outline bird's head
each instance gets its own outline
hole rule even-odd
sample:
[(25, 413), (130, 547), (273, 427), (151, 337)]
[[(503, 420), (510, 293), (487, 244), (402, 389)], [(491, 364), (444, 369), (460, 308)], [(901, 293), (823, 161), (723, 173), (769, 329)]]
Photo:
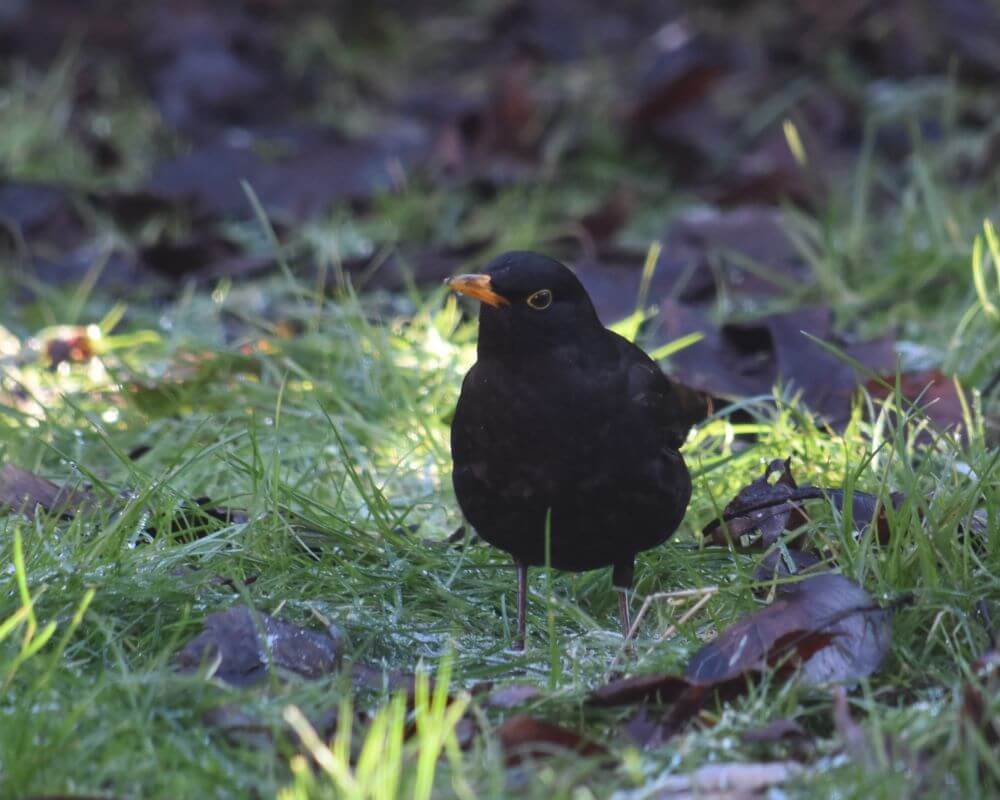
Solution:
[(578, 337), (601, 326), (589, 296), (580, 282), (571, 270), (554, 259), (530, 251), (512, 251), (497, 257), (488, 264), (482, 273), (456, 276), (445, 281), (451, 289), (479, 300), (481, 304), (479, 343), (480, 352), (495, 350), (543, 349)]

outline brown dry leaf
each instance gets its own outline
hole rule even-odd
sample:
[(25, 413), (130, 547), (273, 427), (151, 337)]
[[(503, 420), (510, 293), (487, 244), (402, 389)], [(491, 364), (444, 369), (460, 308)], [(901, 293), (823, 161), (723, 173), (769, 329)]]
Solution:
[[(636, 310), (646, 253), (624, 249), (603, 248), (596, 255), (571, 259), (571, 266), (591, 297), (600, 318), (606, 324), (617, 322)], [(710, 274), (686, 272), (684, 262), (671, 253), (663, 251), (656, 263), (648, 289), (648, 301), (652, 304), (660, 304), (662, 299), (676, 294), (683, 299), (693, 300), (705, 295), (711, 296), (714, 292), (714, 284)]]
[(1000, 653), (993, 644), (972, 666), (973, 677), (963, 685), (961, 716), (968, 726), (979, 735), (992, 747), (997, 747), (1000, 742), (1000, 722), (990, 711), (991, 699), (996, 697), (1000, 691)]
[(89, 492), (60, 485), (8, 463), (0, 469), (0, 511), (4, 509), (18, 513), (33, 514), (36, 508), (41, 508), (50, 513), (57, 513), (61, 516), (70, 517), (97, 507), (98, 503), (97, 498)]
[[(775, 459), (770, 462), (761, 476), (742, 489), (727, 505), (723, 511), (723, 517), (726, 521), (726, 526), (716, 525), (711, 532), (717, 535), (708, 538), (712, 543), (726, 544), (724, 536), (726, 529), (734, 541), (754, 533), (759, 533), (759, 546), (766, 548), (771, 546), (789, 526), (791, 512), (798, 508), (791, 498), (798, 487), (791, 473), (790, 464), (791, 458), (783, 460)], [(707, 526), (705, 532), (707, 539), (711, 533)], [(721, 542), (718, 533), (723, 534)], [(778, 478), (772, 481), (774, 474)]]
[(803, 654), (800, 680), (806, 683), (853, 682), (874, 672), (884, 659), (891, 642), (890, 618), (857, 583), (841, 575), (823, 574), (808, 577), (797, 583), (779, 585), (774, 603), (741, 619), (696, 653), (685, 671), (685, 677), (702, 682), (728, 680), (748, 667), (766, 661), (773, 664), (778, 642), (804, 634), (829, 634), (830, 642), (808, 654)]
[[(741, 397), (771, 394), (773, 386), (779, 382), (791, 393), (800, 395), (803, 404), (835, 426), (843, 425), (849, 418), (851, 405), (859, 384), (856, 371), (808, 337), (836, 343), (849, 355), (870, 368), (884, 369), (894, 356), (894, 345), (887, 339), (850, 345), (837, 341), (830, 309), (823, 307), (806, 307), (790, 312), (759, 317), (751, 322), (716, 324), (697, 308), (666, 301), (661, 301), (657, 342), (672, 340), (696, 331), (704, 335), (700, 341), (670, 357), (670, 373), (695, 388), (722, 397)], [(766, 284), (755, 278), (745, 284), (751, 292), (762, 291)]]
[(794, 740), (808, 739), (809, 735), (801, 725), (793, 720), (787, 719), (777, 719), (764, 726), (744, 731), (741, 735), (742, 741), (750, 743), (770, 743)]
[(279, 620), (241, 605), (210, 614), (203, 621), (203, 631), (185, 645), (177, 656), (178, 668), (184, 672), (193, 672), (204, 666), (214, 665), (211, 675), (233, 685), (250, 685), (263, 680), (271, 669), (313, 679), (338, 670), (344, 646), (344, 633), (335, 627), (323, 632), (309, 630)]
[(706, 703), (715, 695), (724, 703), (745, 693), (751, 683), (759, 680), (774, 668), (779, 679), (794, 673), (794, 667), (832, 643), (834, 637), (828, 633), (794, 631), (774, 642), (762, 662), (734, 664), (729, 673), (701, 678), (668, 674), (619, 679), (595, 690), (587, 701), (596, 706), (613, 706), (637, 703), (672, 705), (658, 720), (650, 720), (642, 711), (629, 725), (629, 735), (641, 746), (658, 746), (680, 730), (697, 715)]
[(273, 744), (274, 727), (267, 724), (259, 717), (234, 704), (225, 704), (208, 709), (201, 715), (201, 722), (209, 729), (219, 733), (232, 744), (245, 749), (267, 749)]
[[(963, 405), (953, 378), (944, 375), (938, 370), (902, 373), (898, 378), (900, 393), (905, 401), (920, 407), (935, 427), (943, 430), (959, 428), (964, 424)], [(874, 399), (885, 399), (891, 397), (894, 391), (883, 384), (895, 387), (897, 379), (896, 375), (885, 375), (879, 380), (871, 380), (866, 383), (865, 387)]]
[(613, 706), (639, 703), (671, 706), (655, 725), (638, 725), (642, 744), (660, 744), (689, 722), (714, 695), (725, 701), (745, 693), (749, 683), (768, 675), (780, 680), (796, 674), (803, 683), (853, 682), (874, 672), (885, 658), (890, 642), (889, 612), (874, 604), (869, 595), (854, 582), (836, 574), (813, 575), (795, 584), (781, 585), (774, 603), (741, 619), (696, 653), (681, 676), (666, 674), (618, 679), (594, 690), (587, 701), (596, 706)]
[(652, 142), (677, 172), (686, 177), (697, 176), (715, 161), (719, 152), (724, 152), (734, 132), (733, 120), (711, 104), (711, 93), (731, 70), (736, 59), (731, 44), (702, 34), (695, 30), (686, 17), (681, 17), (662, 27), (660, 34), (652, 38), (653, 48), (644, 74), (638, 83), (638, 91), (627, 113), (628, 131), (634, 140)]
[[(797, 485), (791, 473), (790, 458), (783, 460), (774, 460), (769, 463), (762, 476), (744, 487), (726, 506), (721, 517), (710, 522), (703, 529), (702, 534), (709, 544), (728, 546), (730, 542), (739, 549), (766, 549), (775, 543), (785, 531), (795, 529), (808, 521), (802, 506), (807, 500), (826, 499), (843, 514), (847, 493), (842, 489)], [(887, 543), (890, 533), (888, 510), (877, 495), (856, 490), (851, 493), (852, 526), (859, 535), (870, 529), (873, 523), (880, 542)], [(894, 510), (899, 510), (907, 498), (904, 492), (892, 492), (889, 497)], [(779, 477), (773, 484), (769, 478), (776, 473)]]
[(160, 275), (174, 279), (181, 279), (192, 276), (205, 280), (238, 276), (245, 277), (251, 274), (273, 268), (276, 260), (267, 256), (241, 254), (240, 249), (224, 238), (208, 230), (202, 230), (196, 235), (180, 240), (161, 239), (140, 252), (142, 263)]
[[(786, 231), (787, 217), (783, 212), (763, 206), (747, 206), (729, 210), (698, 208), (684, 213), (670, 226), (664, 240), (697, 271), (706, 271), (715, 277), (732, 299), (783, 296), (811, 279), (810, 270), (804, 258)], [(757, 270), (749, 269), (748, 262), (756, 266)]]
[(502, 185), (533, 175), (539, 159), (557, 98), (542, 97), (539, 88), (539, 73), (532, 58), (516, 57), (491, 71), (488, 90), (483, 97), (455, 110), (453, 117), (441, 130), (430, 154), (430, 162), (466, 181), (475, 181), (484, 186)]
[(80, 245), (85, 232), (85, 226), (75, 205), (72, 192), (67, 187), (51, 183), (4, 180), (0, 178), (0, 239), (5, 244), (8, 239), (19, 238), (29, 245), (43, 242), (50, 247), (56, 247), (60, 250), (70, 250)]
[(491, 690), (483, 701), (484, 705), (495, 708), (508, 709), (523, 705), (542, 696), (541, 690), (536, 686), (529, 684), (508, 684)]
[[(279, 220), (301, 220), (323, 212), (336, 201), (368, 198), (397, 184), (403, 169), (423, 147), (419, 142), (393, 141), (348, 141), (330, 131), (311, 129), (292, 130), (262, 137), (251, 145), (235, 145), (225, 142), (210, 143), (156, 167), (146, 189), (148, 193), (179, 205), (193, 204), (196, 212), (212, 217), (253, 217), (253, 208), (241, 182), (249, 184), (268, 215)], [(274, 157), (266, 158), (259, 153), (268, 150), (274, 152)]]
[(636, 193), (626, 185), (617, 189), (610, 195), (596, 208), (581, 218), (580, 225), (587, 232), (593, 243), (600, 244), (612, 238), (628, 221), (636, 207), (637, 201)]
[[(803, 136), (809, 161), (806, 165), (800, 164), (790, 149), (784, 132), (779, 129), (770, 131), (757, 145), (740, 156), (732, 168), (727, 170), (718, 187), (709, 190), (710, 197), (720, 206), (759, 205), (779, 205), (786, 202), (808, 209), (814, 208), (825, 193), (822, 169), (817, 163), (821, 149), (815, 136)], [(808, 129), (801, 124), (796, 127), (800, 135), (807, 134)]]
[(523, 714), (511, 717), (499, 726), (496, 732), (508, 766), (516, 765), (527, 759), (543, 758), (567, 751), (574, 752), (582, 756), (605, 756), (609, 753), (604, 747), (583, 737), (579, 734), (561, 726)]
[[(0, 471), (0, 511), (6, 510), (31, 515), (37, 507), (67, 519), (100, 508), (98, 498), (89, 491), (58, 485), (53, 482), (8, 463)], [(245, 524), (250, 521), (247, 512), (241, 509), (217, 505), (209, 497), (199, 497), (193, 503), (181, 502), (169, 523), (169, 532), (179, 541), (192, 541), (218, 528), (217, 521), (226, 525)], [(151, 537), (158, 534), (156, 527), (148, 526), (143, 532)], [(122, 496), (120, 506), (113, 509), (125, 508), (126, 499)]]
[(890, 370), (895, 360), (894, 345), (889, 339), (858, 344), (844, 339), (835, 331), (832, 311), (824, 305), (807, 306), (786, 312), (760, 316), (761, 303), (780, 298), (790, 299), (813, 281), (810, 268), (786, 230), (788, 216), (780, 210), (758, 206), (744, 206), (732, 210), (698, 209), (683, 214), (671, 225), (665, 236), (677, 274), (688, 274), (691, 285), (699, 288), (697, 303), (721, 294), (739, 317), (719, 323), (709, 318), (704, 308), (676, 303), (673, 291), (652, 291), (651, 300), (661, 305), (656, 343), (672, 340), (689, 333), (701, 332), (704, 339), (670, 357), (671, 372), (685, 383), (715, 396), (738, 397), (768, 394), (779, 380), (788, 391), (800, 394), (803, 403), (835, 426), (847, 422), (859, 381), (856, 370), (809, 337), (835, 344), (870, 370)]

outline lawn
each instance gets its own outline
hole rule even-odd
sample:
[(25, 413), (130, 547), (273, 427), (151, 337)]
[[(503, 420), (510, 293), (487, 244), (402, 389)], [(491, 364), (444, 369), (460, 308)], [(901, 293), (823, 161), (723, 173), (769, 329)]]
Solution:
[[(787, 73), (744, 62), (701, 43), (679, 63), (682, 76), (731, 71), (736, 81), (698, 84), (669, 71), (656, 102), (620, 71), (637, 54), (601, 48), (560, 55), (579, 27), (566, 21), (526, 64), (499, 47), (527, 23), (481, 2), (468, 17), (388, 11), (369, 20), (311, 10), (282, 15), (256, 4), (280, 71), (302, 95), (250, 80), (247, 62), (218, 62), (174, 44), (173, 78), (132, 71), (109, 10), (84, 34), (68, 19), (60, 48), (44, 48), (28, 10), (0, 89), (0, 480), (0, 796), (132, 797), (680, 798), (697, 770), (720, 764), (770, 764), (784, 770), (772, 796), (993, 798), (1000, 790), (1000, 676), (994, 642), (1000, 599), (1000, 487), (997, 368), (1000, 358), (1000, 171), (997, 160), (997, 64), (954, 43), (977, 32), (942, 27), (913, 70), (859, 48), (884, 19), (872, 11), (857, 30), (836, 29)], [(638, 558), (633, 613), (650, 599), (631, 651), (620, 636), (608, 569), (579, 574), (532, 569), (527, 650), (516, 653), (515, 573), (508, 557), (460, 531), (462, 523), (450, 482), (449, 424), (464, 373), (475, 360), (475, 311), (439, 283), (514, 247), (553, 252), (581, 269), (606, 320), (659, 356), (665, 372), (713, 397), (712, 412), (691, 431), (682, 451), (694, 479), (693, 498), (677, 535)], [(854, 519), (850, 502), (811, 500), (803, 526), (779, 536), (785, 553), (807, 540), (826, 568), (856, 582), (891, 616), (891, 642), (876, 669), (840, 689), (767, 668), (732, 698), (712, 695), (680, 727), (651, 744), (640, 721), (663, 718), (658, 704), (594, 705), (591, 692), (617, 677), (681, 672), (698, 650), (742, 617), (774, 601), (775, 582), (756, 573), (762, 553), (702, 533), (772, 460), (789, 458), (797, 483), (870, 493), (878, 499), (876, 525)], [(257, 680), (226, 679), (226, 659), (185, 650), (211, 614), (242, 606), (313, 632), (336, 656), (315, 668), (281, 664), (279, 636), (269, 634)], [(803, 25), (803, 51), (822, 33), (776, 3), (754, 2), (744, 25), (716, 10), (685, 10), (688, 25), (725, 43)], [(701, 245), (690, 217), (761, 209), (780, 216), (782, 237)], [(454, 60), (465, 64), (459, 87), (477, 100), (435, 134), (426, 160), (408, 161), (413, 129), (450, 109)], [(784, 314), (819, 308), (831, 318), (823, 347), (801, 333), (767, 326)], [(233, 129), (268, 133), (251, 158), (291, 153), (280, 170), (232, 156)], [(888, 343), (893, 362), (874, 366), (858, 346), (869, 339)], [(744, 159), (777, 147), (783, 156), (760, 177)], [(835, 135), (821, 125), (827, 102), (853, 119)], [(178, 73), (218, 78), (220, 100)], [(821, 414), (812, 400), (836, 389), (842, 405)], [(735, 271), (768, 287), (756, 293), (722, 277)], [(585, 27), (600, 15), (588, 4), (572, 17)], [(314, 125), (337, 130), (336, 143), (313, 137)], [(676, 266), (672, 253), (712, 251)], [(685, 294), (702, 273), (709, 288)]]

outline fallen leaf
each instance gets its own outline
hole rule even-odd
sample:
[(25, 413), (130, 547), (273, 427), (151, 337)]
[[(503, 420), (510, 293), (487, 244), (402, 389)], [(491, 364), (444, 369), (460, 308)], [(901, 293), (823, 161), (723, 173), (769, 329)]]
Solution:
[(776, 602), (739, 620), (698, 651), (688, 663), (683, 676), (663, 674), (617, 679), (593, 691), (587, 701), (594, 706), (614, 706), (640, 703), (670, 706), (652, 727), (643, 720), (632, 735), (642, 737), (645, 745), (661, 744), (688, 723), (714, 695), (726, 702), (746, 692), (749, 683), (767, 676), (780, 680), (796, 675), (803, 683), (853, 682), (876, 671), (887, 653), (891, 637), (888, 611), (876, 605), (862, 588), (843, 576), (826, 574), (811, 576), (797, 583), (778, 586)]
[(692, 177), (715, 161), (718, 153), (724, 151), (734, 129), (730, 121), (709, 103), (710, 93), (736, 64), (730, 44), (703, 34), (693, 28), (685, 16), (661, 26), (659, 34), (651, 39), (653, 46), (648, 65), (638, 83), (638, 94), (627, 113), (631, 137), (654, 143), (662, 155), (685, 176)]
[(66, 517), (71, 517), (98, 507), (97, 498), (89, 492), (65, 486), (61, 487), (53, 482), (11, 464), (6, 464), (0, 470), (0, 510), (4, 510), (31, 515), (37, 508)]
[[(817, 163), (820, 149), (816, 137), (807, 136), (805, 150), (810, 160), (804, 165), (799, 163), (789, 146), (785, 133), (780, 129), (769, 132), (761, 141), (741, 155), (722, 177), (720, 184), (709, 193), (710, 199), (721, 206), (762, 205), (779, 205), (786, 202), (807, 209), (813, 209), (825, 194), (823, 175)], [(801, 124), (795, 128), (801, 135), (806, 130)]]
[[(67, 243), (58, 229), (66, 225), (79, 226), (79, 221), (67, 188), (53, 183), (4, 181), (0, 185), (0, 220), (7, 226), (12, 226), (28, 239), (43, 238), (50, 244)], [(76, 235), (71, 240), (76, 241)]]
[(499, 6), (483, 34), (490, 41), (490, 51), (528, 53), (540, 59), (556, 62), (564, 62), (585, 57), (594, 52), (615, 53), (633, 48), (663, 21), (663, 10), (656, 4), (610, 4), (587, 0), (516, 0)]
[(767, 317), (765, 323), (773, 345), (778, 374), (787, 389), (794, 393), (799, 393), (806, 406), (836, 426), (845, 425), (850, 416), (852, 401), (858, 387), (858, 377), (853, 367), (826, 350), (809, 336), (828, 342), (834, 339), (832, 311), (828, 307), (811, 306)]
[(456, 246), (413, 250), (406, 248), (397, 249), (387, 253), (382, 252), (361, 258), (345, 259), (342, 268), (351, 275), (352, 286), (359, 290), (405, 291), (413, 285), (437, 286), (446, 278), (455, 274), (459, 268), (480, 257), (491, 242), (484, 240), (473, 240)]
[[(964, 424), (963, 405), (953, 378), (948, 377), (936, 370), (918, 372), (906, 372), (899, 375), (899, 390), (902, 397), (908, 404), (915, 404), (937, 428), (944, 430), (958, 428)], [(874, 399), (885, 399), (892, 397), (894, 390), (885, 386), (896, 387), (897, 375), (887, 374), (879, 380), (872, 379), (867, 382), (865, 387)]]
[(204, 620), (203, 631), (185, 645), (176, 658), (181, 672), (193, 672), (207, 665), (213, 665), (210, 675), (233, 685), (244, 686), (260, 682), (272, 670), (282, 673), (293, 673), (301, 677), (314, 679), (338, 670), (344, 646), (344, 635), (337, 627), (324, 632), (308, 630), (279, 620), (243, 605), (210, 614)]
[(527, 703), (540, 697), (542, 693), (538, 687), (530, 684), (509, 684), (493, 689), (484, 699), (483, 704), (490, 707), (505, 709), (513, 708)]
[(794, 644), (798, 636), (807, 643), (811, 634), (828, 635), (830, 641), (806, 654), (797, 646), (802, 662), (799, 679), (808, 685), (835, 682), (853, 682), (874, 672), (887, 654), (891, 641), (889, 613), (881, 609), (859, 585), (842, 575), (824, 574), (810, 576), (796, 583), (779, 585), (774, 603), (741, 619), (696, 653), (685, 669), (685, 677), (700, 683), (720, 683), (744, 672), (749, 668), (781, 658), (779, 643)]
[[(787, 530), (793, 530), (808, 521), (802, 506), (807, 500), (826, 499), (843, 514), (847, 491), (840, 489), (797, 485), (791, 473), (790, 459), (770, 461), (763, 475), (746, 486), (726, 506), (721, 517), (710, 522), (703, 529), (702, 533), (707, 543), (725, 546), (731, 543), (738, 549), (767, 549)], [(877, 495), (857, 490), (850, 493), (853, 527), (860, 536), (874, 524), (879, 542), (886, 543), (890, 534), (888, 514), (885, 505)], [(898, 510), (907, 498), (903, 492), (891, 492), (890, 501), (894, 509)], [(772, 483), (769, 478), (776, 473), (780, 478)]]
[(444, 116), (428, 159), (431, 166), (467, 182), (477, 182), (481, 188), (508, 184), (533, 175), (537, 168), (549, 125), (559, 98), (541, 96), (538, 70), (534, 59), (522, 54), (490, 70), (487, 89), (482, 96), (464, 103), (441, 103), (440, 99), (412, 98), (418, 105), (429, 105), (437, 116)]
[[(338, 201), (370, 198), (374, 193), (390, 189), (398, 183), (403, 169), (421, 149), (422, 143), (401, 139), (350, 141), (323, 129), (304, 129), (259, 136), (251, 143), (238, 145), (218, 140), (156, 167), (145, 191), (178, 204), (193, 203), (196, 211), (211, 217), (253, 217), (253, 208), (242, 184), (248, 183), (267, 214), (279, 220), (300, 220), (321, 213)], [(269, 151), (274, 154), (266, 158), (261, 151)]]
[[(762, 476), (744, 487), (723, 509), (723, 519), (727, 521), (725, 527), (720, 526), (715, 530), (726, 531), (734, 540), (754, 533), (759, 534), (759, 546), (769, 548), (789, 526), (792, 510), (797, 510), (798, 506), (790, 499), (798, 487), (791, 473), (790, 466), (791, 458), (783, 460), (773, 460), (767, 466)], [(719, 536), (708, 541), (719, 544)], [(770, 480), (774, 474), (778, 476), (775, 481)]]
[[(592, 299), (599, 316), (604, 324), (611, 324), (625, 318), (635, 310), (640, 300), (640, 288), (646, 253), (604, 249), (599, 254), (571, 259), (570, 264)], [(685, 262), (664, 251), (656, 262), (649, 285), (646, 300), (649, 305), (660, 305), (670, 296), (690, 300), (713, 294), (714, 284), (710, 273), (693, 273), (687, 270)]]
[[(731, 669), (701, 678), (687, 673), (683, 676), (667, 674), (618, 679), (592, 692), (588, 699), (589, 704), (600, 706), (614, 706), (638, 703), (670, 706), (654, 723), (641, 714), (629, 724), (629, 735), (642, 746), (658, 746), (680, 730), (697, 715), (706, 703), (714, 696), (725, 702), (740, 696), (746, 692), (750, 684), (775, 671), (778, 678), (784, 678), (794, 673), (796, 666), (832, 642), (833, 634), (804, 631), (793, 631), (773, 642), (761, 661), (734, 663)], [(702, 647), (695, 659), (706, 649)]]
[(608, 707), (641, 703), (668, 704), (674, 702), (691, 686), (691, 682), (684, 677), (670, 674), (655, 674), (644, 676), (638, 676), (615, 679), (591, 692), (588, 698), (588, 703), (595, 706)]
[(144, 9), (134, 18), (136, 42), (134, 57), (150, 84), (151, 93), (164, 120), (176, 129), (193, 136), (204, 136), (227, 127), (259, 125), (291, 113), (295, 100), (302, 100), (300, 88), (284, 73), (279, 43), (272, 26), (263, 24), (238, 7), (207, 3), (184, 3), (165, 7), (156, 4)]
[(582, 756), (605, 756), (609, 753), (603, 746), (589, 740), (577, 733), (561, 726), (523, 714), (508, 718), (496, 729), (496, 735), (505, 754), (505, 763), (510, 767), (525, 761), (548, 757), (568, 750)]
[[(877, 539), (884, 544), (888, 542), (890, 537), (890, 531), (888, 513), (885, 505), (877, 496), (869, 493), (856, 490), (851, 493), (852, 520), (855, 531), (861, 534), (869, 530), (874, 522)], [(825, 495), (842, 514), (844, 510), (846, 492), (839, 489), (825, 489)], [(906, 499), (906, 493), (896, 491), (890, 493), (889, 500), (894, 510), (898, 511)]]
[(693, 333), (701, 333), (702, 339), (670, 356), (666, 360), (666, 370), (672, 378), (715, 397), (736, 398), (770, 395), (777, 377), (769, 339), (758, 340), (759, 345), (733, 328), (720, 327), (699, 309), (667, 299), (661, 299), (652, 344), (657, 346)]
[(179, 241), (163, 239), (142, 249), (140, 253), (141, 260), (158, 274), (174, 279), (192, 276), (205, 280), (214, 280), (225, 277), (244, 277), (273, 268), (276, 262), (273, 257), (245, 254), (227, 240), (210, 232), (203, 231), (196, 235)]
[(637, 204), (636, 193), (628, 187), (624, 186), (617, 189), (596, 208), (581, 218), (580, 225), (586, 232), (594, 243), (602, 243), (610, 239), (627, 223)]
[(762, 727), (751, 729), (743, 732), (740, 737), (745, 743), (770, 743), (794, 740), (803, 740), (809, 738), (809, 735), (801, 725), (793, 720), (787, 719), (777, 719)]
[[(665, 239), (676, 254), (685, 258), (694, 270), (712, 274), (735, 303), (742, 298), (755, 298), (786, 295), (811, 279), (808, 265), (786, 231), (787, 217), (783, 212), (767, 207), (747, 206), (731, 210), (720, 210), (702, 207), (687, 211), (676, 219), (666, 232)], [(766, 276), (747, 268), (747, 261), (766, 271)]]
[(353, 662), (350, 668), (353, 683), (355, 687), (367, 689), (372, 691), (389, 693), (403, 690), (412, 700), (416, 679), (415, 674), (397, 669), (379, 668), (360, 662)]
[(961, 718), (971, 730), (982, 736), (989, 746), (995, 748), (1000, 744), (1000, 722), (990, 710), (992, 700), (1000, 691), (1000, 653), (993, 643), (986, 652), (975, 661), (971, 668), (971, 678), (964, 683), (962, 690)]

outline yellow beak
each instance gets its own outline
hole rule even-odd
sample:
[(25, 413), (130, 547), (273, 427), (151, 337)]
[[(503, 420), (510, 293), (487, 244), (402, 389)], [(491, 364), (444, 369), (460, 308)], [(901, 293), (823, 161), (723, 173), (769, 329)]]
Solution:
[(493, 307), (499, 307), (503, 305), (509, 305), (509, 300), (493, 290), (490, 276), (483, 274), (466, 274), (447, 279), (444, 282), (455, 292), (467, 295)]

